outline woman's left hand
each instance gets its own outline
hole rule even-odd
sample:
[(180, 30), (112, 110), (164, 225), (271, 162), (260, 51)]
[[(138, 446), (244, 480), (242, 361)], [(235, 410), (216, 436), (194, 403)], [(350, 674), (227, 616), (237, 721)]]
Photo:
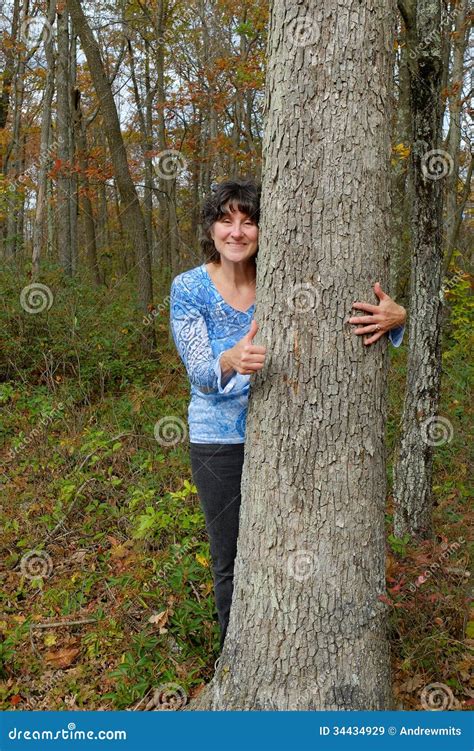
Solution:
[(355, 329), (354, 333), (360, 335), (373, 334), (364, 340), (364, 345), (369, 345), (375, 342), (392, 329), (405, 324), (406, 318), (406, 311), (404, 307), (399, 305), (387, 294), (382, 289), (378, 281), (373, 288), (376, 295), (380, 301), (378, 305), (373, 305), (361, 302), (355, 302), (352, 307), (370, 314), (365, 316), (355, 316), (348, 319), (349, 323), (359, 325), (359, 328)]

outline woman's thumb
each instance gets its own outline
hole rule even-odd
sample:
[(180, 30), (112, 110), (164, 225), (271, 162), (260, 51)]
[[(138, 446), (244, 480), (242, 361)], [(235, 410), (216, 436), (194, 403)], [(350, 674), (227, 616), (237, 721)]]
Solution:
[(254, 318), (253, 320), (252, 318), (250, 330), (247, 335), (247, 340), (250, 341), (253, 339), (256, 334), (258, 330), (258, 325)]

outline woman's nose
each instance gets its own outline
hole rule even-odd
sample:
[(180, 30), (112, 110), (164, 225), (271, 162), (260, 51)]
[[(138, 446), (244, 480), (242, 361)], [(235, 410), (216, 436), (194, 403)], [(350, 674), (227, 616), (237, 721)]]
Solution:
[(243, 234), (242, 229), (239, 224), (238, 226), (233, 226), (231, 234), (236, 236), (240, 236)]

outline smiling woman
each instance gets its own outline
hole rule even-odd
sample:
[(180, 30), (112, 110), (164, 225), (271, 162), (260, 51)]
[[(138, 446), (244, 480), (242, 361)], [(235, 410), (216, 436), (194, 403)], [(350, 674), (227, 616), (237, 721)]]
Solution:
[[(229, 180), (220, 184), (211, 198), (205, 202), (202, 212), (203, 238), (201, 242), (206, 262), (175, 277), (171, 287), (171, 327), (175, 343), (191, 383), (191, 397), (188, 412), (192, 474), (204, 512), (212, 557), (216, 603), (220, 627), (222, 648), (228, 624), (233, 588), (233, 576), (239, 524), (240, 493), (250, 376), (264, 367), (267, 348), (252, 343), (259, 327), (254, 319), (260, 200), (260, 188), (253, 181)], [(373, 334), (365, 344), (370, 344), (388, 331), (391, 341), (397, 346), (402, 340), (405, 311), (375, 284), (375, 291), (380, 300), (378, 307), (354, 302), (354, 306), (369, 314), (349, 320), (361, 326), (354, 333)]]

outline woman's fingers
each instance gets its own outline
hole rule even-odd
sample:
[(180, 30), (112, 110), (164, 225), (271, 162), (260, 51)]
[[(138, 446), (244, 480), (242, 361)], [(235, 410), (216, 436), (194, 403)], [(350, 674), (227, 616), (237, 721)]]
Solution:
[(243, 374), (249, 374), (244, 371), (254, 372), (263, 368), (265, 359), (265, 355), (258, 355), (248, 356), (242, 356), (241, 363), (241, 369)]
[(366, 312), (370, 312), (373, 313), (378, 312), (378, 306), (373, 305), (366, 303), (359, 302), (355, 302), (352, 307)]
[(264, 365), (264, 357), (260, 356), (257, 358), (247, 359), (249, 358), (242, 359), (241, 364), (242, 368), (252, 367), (256, 366), (261, 367)]
[(369, 316), (355, 316), (348, 319), (348, 322), (352, 324), (370, 324), (383, 322), (380, 316), (374, 314)]
[(364, 340), (364, 345), (369, 345), (375, 342), (379, 339), (384, 335), (384, 331), (378, 331), (377, 333), (367, 339)]
[(354, 329), (354, 333), (359, 335), (362, 334), (368, 334), (374, 332), (379, 332), (384, 333), (384, 330), (381, 329), (380, 324), (375, 324), (373, 325), (368, 325), (361, 327), (363, 328)]

